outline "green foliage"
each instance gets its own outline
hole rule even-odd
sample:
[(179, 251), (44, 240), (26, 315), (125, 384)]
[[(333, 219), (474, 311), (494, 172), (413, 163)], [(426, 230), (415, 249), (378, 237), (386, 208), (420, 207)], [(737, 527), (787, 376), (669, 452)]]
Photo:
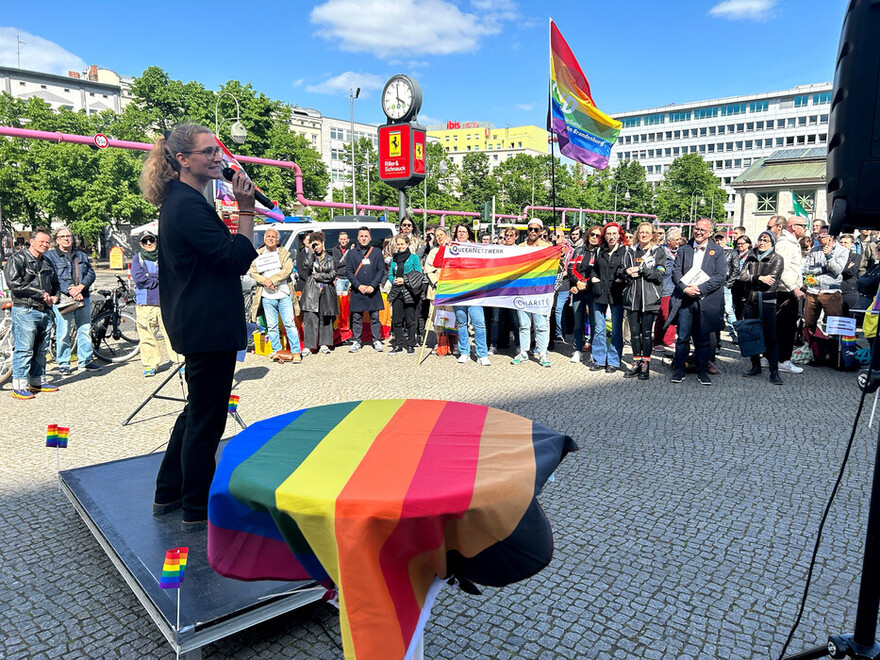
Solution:
[(710, 218), (714, 206), (714, 222), (723, 222), (725, 218), (724, 203), (728, 196), (707, 164), (699, 154), (687, 154), (674, 160), (666, 172), (657, 189), (656, 207), (659, 217), (665, 221), (675, 221), (692, 222), (702, 214)]

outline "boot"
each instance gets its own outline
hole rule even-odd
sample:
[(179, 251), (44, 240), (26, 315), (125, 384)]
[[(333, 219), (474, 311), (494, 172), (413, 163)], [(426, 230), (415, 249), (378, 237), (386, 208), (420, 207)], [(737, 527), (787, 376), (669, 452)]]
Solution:
[(757, 376), (762, 373), (762, 368), (759, 362), (758, 364), (753, 364), (750, 369), (743, 373), (743, 377), (748, 377)]
[(638, 358), (634, 360), (633, 365), (630, 370), (625, 373), (624, 376), (625, 379), (630, 379), (638, 376), (641, 371), (642, 367), (642, 360)]
[(638, 379), (643, 381), (649, 379), (650, 375), (650, 360), (642, 360), (641, 365), (641, 369), (638, 375)]

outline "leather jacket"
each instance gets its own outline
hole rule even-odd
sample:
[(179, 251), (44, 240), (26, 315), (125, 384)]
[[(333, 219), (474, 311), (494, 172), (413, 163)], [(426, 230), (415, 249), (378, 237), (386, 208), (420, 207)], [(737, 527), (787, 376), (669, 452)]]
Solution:
[(12, 255), (4, 269), (4, 275), (11, 294), (13, 305), (23, 306), (41, 310), (48, 308), (43, 299), (43, 292), (48, 293), (52, 296), (58, 296), (60, 291), (58, 279), (55, 270), (51, 264), (44, 256), (34, 257), (28, 247)]

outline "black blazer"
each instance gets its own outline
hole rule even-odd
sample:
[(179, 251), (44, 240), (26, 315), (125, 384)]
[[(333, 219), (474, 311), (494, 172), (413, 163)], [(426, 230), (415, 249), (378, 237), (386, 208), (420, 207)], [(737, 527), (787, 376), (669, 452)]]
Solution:
[(245, 274), (258, 255), (247, 237), (231, 234), (206, 198), (192, 187), (173, 179), (169, 184), (169, 194), (160, 208), (158, 237), (159, 247), (159, 282), (161, 313), (171, 346), (176, 352), (186, 355), (193, 353), (243, 350), (247, 345), (244, 307), (240, 277)]

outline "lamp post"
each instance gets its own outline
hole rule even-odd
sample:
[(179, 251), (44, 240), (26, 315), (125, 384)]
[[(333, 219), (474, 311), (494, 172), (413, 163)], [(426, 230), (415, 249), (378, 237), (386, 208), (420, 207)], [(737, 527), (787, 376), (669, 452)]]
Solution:
[(353, 100), (359, 97), (360, 88), (358, 87), (353, 90), (350, 87), (350, 123), (351, 153), (352, 179), (352, 215), (357, 215), (356, 202), (356, 185), (355, 181), (356, 177), (355, 158), (355, 137), (353, 113)]
[(628, 184), (626, 181), (619, 181), (614, 187), (614, 211), (616, 215), (617, 209), (618, 191), (621, 184), (625, 185), (626, 191), (624, 197), (624, 201), (630, 201), (631, 197)]
[[(215, 104), (215, 135), (219, 136), (219, 128), (228, 121), (235, 119), (235, 121), (230, 128), (230, 135), (233, 141), (237, 144), (244, 144), (247, 137), (247, 132), (240, 120), (240, 109), (238, 99), (230, 92), (223, 92), (217, 98)], [(219, 102), (222, 97), (228, 95), (234, 99), (236, 106), (236, 116), (222, 119), (219, 118)]]
[(436, 168), (429, 165), (426, 168), (426, 174), (424, 182), (423, 226), (422, 235), (424, 236), (426, 231), (427, 215), (427, 193), (428, 181), (431, 171), (436, 169), (436, 172), (443, 176), (447, 174), (449, 170), (444, 157), (444, 159), (436, 163)]
[[(697, 201), (697, 197), (702, 195), (701, 191), (695, 189), (691, 194), (691, 218), (692, 224), (696, 222)], [(701, 203), (705, 205), (705, 200), (701, 198)]]

